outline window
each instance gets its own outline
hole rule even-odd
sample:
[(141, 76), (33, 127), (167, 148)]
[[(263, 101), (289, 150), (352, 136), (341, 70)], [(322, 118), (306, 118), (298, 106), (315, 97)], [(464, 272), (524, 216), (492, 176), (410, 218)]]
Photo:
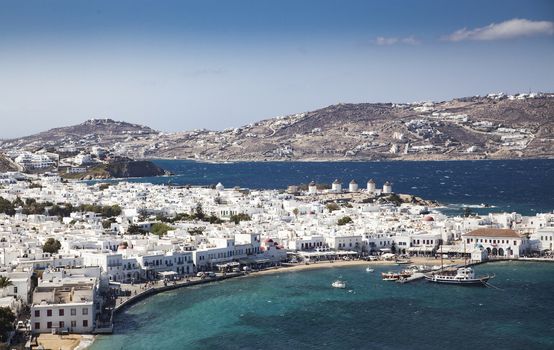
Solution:
[(64, 309), (59, 309), (59, 316), (64, 316)]
[(76, 320), (72, 320), (71, 322), (71, 326), (72, 328), (76, 327)]
[(53, 310), (49, 309), (47, 311), (47, 316), (50, 317), (52, 316), (52, 311)]
[(47, 322), (47, 328), (50, 329), (52, 328), (52, 322)]
[(75, 316), (76, 314), (76, 309), (75, 308), (71, 308), (70, 311), (71, 316)]
[(88, 327), (88, 320), (83, 320), (83, 327)]
[(40, 322), (35, 322), (34, 325), (34, 329), (36, 330), (40, 329)]
[(14, 293), (15, 295), (18, 291), (17, 287), (15, 285), (14, 287)]
[(34, 313), (35, 318), (36, 317), (40, 317), (40, 310), (35, 310)]
[(82, 315), (88, 315), (88, 309), (87, 308), (83, 308), (82, 311)]
[(60, 321), (59, 324), (59, 328), (64, 328), (65, 326), (65, 325), (64, 321)]

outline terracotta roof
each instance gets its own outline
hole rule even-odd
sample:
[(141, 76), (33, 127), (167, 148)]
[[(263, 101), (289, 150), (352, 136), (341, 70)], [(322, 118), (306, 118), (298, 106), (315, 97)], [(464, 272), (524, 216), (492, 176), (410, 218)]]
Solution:
[(499, 237), (518, 238), (523, 237), (515, 231), (511, 229), (507, 229), (485, 228), (480, 228), (467, 233), (462, 236), (467, 236), (490, 237)]

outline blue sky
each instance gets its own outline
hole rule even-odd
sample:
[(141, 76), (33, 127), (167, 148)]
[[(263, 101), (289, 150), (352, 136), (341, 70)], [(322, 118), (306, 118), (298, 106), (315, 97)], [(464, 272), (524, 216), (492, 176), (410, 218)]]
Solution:
[(419, 100), (439, 100), (491, 92), (554, 91), (554, 1), (380, 1), (332, 0), (142, 1), (138, 0), (120, 1), (10, 1), (0, 0), (0, 138), (19, 137), (54, 127), (78, 123), (93, 117), (105, 117), (145, 124), (165, 132), (199, 128), (222, 129), (276, 116), (306, 111), (341, 102), (409, 102)]

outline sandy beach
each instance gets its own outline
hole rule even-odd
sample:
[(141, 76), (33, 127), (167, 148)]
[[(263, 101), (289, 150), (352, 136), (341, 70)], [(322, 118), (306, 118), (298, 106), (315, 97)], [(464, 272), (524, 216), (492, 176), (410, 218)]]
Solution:
[[(292, 272), (316, 269), (352, 266), (378, 266), (382, 265), (395, 266), (407, 266), (405, 265), (399, 265), (394, 261), (381, 260), (375, 261), (356, 260), (344, 261), (339, 260), (331, 262), (329, 261), (311, 262), (310, 264), (285, 264), (279, 267), (253, 272), (247, 276), (259, 276), (277, 273)], [(436, 259), (432, 257), (413, 257), (409, 259), (413, 265), (427, 265), (431, 266), (436, 265), (440, 265), (440, 259)], [(446, 259), (443, 261), (443, 265), (464, 264), (464, 259)]]
[(82, 335), (76, 334), (62, 335), (48, 334), (40, 334), (37, 338), (37, 344), (42, 346), (44, 349), (61, 350), (84, 350), (93, 343), (94, 339), (94, 335)]

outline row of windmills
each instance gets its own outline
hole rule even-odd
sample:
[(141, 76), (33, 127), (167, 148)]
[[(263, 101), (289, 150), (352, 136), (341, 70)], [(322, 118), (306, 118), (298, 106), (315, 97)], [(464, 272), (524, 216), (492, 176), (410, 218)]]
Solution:
[[(367, 183), (367, 192), (379, 194), (379, 193), (388, 194), (392, 193), (392, 184), (387, 180), (383, 185), (382, 190), (376, 188), (376, 184), (374, 180), (370, 179)], [(343, 192), (342, 186), (342, 182), (337, 178), (332, 184), (331, 188), (331, 192), (339, 193)], [(358, 184), (355, 180), (351, 180), (348, 187), (348, 192), (359, 192), (360, 190)], [(313, 181), (308, 185), (308, 194), (317, 194), (317, 184)]]

